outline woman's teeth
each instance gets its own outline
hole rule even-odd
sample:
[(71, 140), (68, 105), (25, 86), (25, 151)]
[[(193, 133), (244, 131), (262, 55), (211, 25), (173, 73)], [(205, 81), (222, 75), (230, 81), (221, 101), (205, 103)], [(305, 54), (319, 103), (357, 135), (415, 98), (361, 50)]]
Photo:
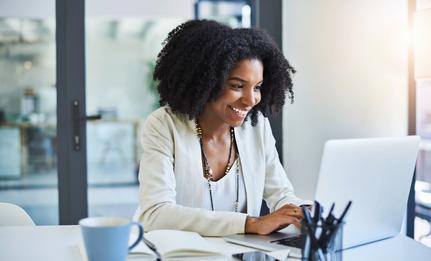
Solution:
[(242, 117), (245, 117), (246, 116), (248, 111), (241, 110), (233, 107), (231, 106), (229, 107), (238, 115)]

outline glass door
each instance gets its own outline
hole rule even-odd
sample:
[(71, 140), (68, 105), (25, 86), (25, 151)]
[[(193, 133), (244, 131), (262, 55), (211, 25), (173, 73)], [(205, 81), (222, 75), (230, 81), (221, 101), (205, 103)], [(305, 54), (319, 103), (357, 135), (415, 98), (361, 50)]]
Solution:
[(16, 204), (24, 208), (29, 214), (37, 225), (50, 225), (59, 223), (57, 163), (57, 132), (56, 113), (57, 109), (56, 96), (56, 36), (55, 1), (44, 1), (36, 5), (33, 1), (19, 0), (21, 1), (6, 1), (0, 4), (0, 202), (6, 202)]
[(87, 158), (88, 204), (89, 216), (113, 215), (131, 218), (138, 205), (138, 178), (139, 161), (141, 153), (140, 144), (140, 131), (147, 116), (154, 110), (158, 108), (158, 97), (155, 83), (152, 79), (152, 74), (155, 64), (156, 57), (161, 48), (161, 44), (169, 32), (176, 26), (185, 21), (193, 18), (193, 1), (184, 1), (180, 7), (176, 1), (168, 0), (157, 1), (157, 5), (151, 1), (122, 1), (117, 4), (107, 5), (88, 0), (86, 4), (86, 107), (88, 114), (100, 114), (102, 120), (87, 122)]

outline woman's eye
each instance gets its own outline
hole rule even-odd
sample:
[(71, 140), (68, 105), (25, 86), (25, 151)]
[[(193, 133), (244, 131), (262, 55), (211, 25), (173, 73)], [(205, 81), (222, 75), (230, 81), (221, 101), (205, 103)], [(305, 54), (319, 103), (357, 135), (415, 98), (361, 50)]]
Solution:
[(242, 85), (238, 84), (230, 84), (230, 87), (234, 89), (241, 89), (242, 87)]
[(258, 86), (255, 86), (254, 90), (256, 91), (261, 90), (262, 86), (260, 85), (256, 85)]

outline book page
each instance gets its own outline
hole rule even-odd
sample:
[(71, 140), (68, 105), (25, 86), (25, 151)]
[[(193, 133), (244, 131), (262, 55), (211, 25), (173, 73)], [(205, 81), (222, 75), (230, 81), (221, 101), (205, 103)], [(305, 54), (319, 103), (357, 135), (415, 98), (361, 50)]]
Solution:
[[(152, 251), (152, 250), (147, 247), (142, 240), (141, 240), (137, 246), (135, 247), (129, 252), (128, 259), (146, 257), (155, 257), (155, 255)], [(129, 247), (136, 240), (138, 236), (136, 234), (132, 233), (129, 240)]]
[(173, 230), (155, 230), (149, 232), (145, 234), (146, 238), (156, 245), (157, 249), (163, 257), (168, 258), (177, 257), (175, 258), (184, 257), (213, 256), (219, 256), (223, 255), (221, 250), (217, 249), (218, 248), (198, 234), (199, 233), (192, 232)]

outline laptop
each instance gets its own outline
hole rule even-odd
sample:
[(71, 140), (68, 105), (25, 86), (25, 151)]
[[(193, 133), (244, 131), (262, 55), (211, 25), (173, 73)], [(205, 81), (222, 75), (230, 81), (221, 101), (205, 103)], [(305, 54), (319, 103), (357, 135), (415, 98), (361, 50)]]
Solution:
[[(351, 199), (352, 205), (345, 219), (345, 224), (343, 230), (343, 249), (349, 248), (396, 236), (400, 233), (415, 166), (420, 140), (418, 136), (409, 136), (398, 138), (381, 138), (330, 140), (325, 143), (316, 190), (315, 199), (328, 210), (331, 204), (335, 203), (334, 215), (340, 217), (341, 212)], [(225, 241), (243, 245), (267, 251), (272, 251), (289, 248), (289, 256), (301, 257), (301, 237), (291, 231), (284, 230), (267, 235), (239, 234), (224, 237)]]

